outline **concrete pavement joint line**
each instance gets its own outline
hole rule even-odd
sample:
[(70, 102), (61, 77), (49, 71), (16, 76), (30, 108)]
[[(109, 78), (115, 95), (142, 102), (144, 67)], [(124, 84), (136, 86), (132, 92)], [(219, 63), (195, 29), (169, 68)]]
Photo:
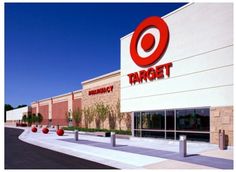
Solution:
[[(109, 165), (114, 166), (118, 168), (139, 168), (143, 166), (147, 165), (151, 163), (156, 163), (164, 160), (166, 159), (159, 158), (155, 158), (143, 155), (139, 155), (131, 153), (126, 153), (114, 150), (109, 150), (101, 148), (96, 148), (91, 146), (79, 145), (79, 149), (73, 149), (74, 144), (73, 143), (70, 147), (70, 144), (63, 145), (59, 144), (60, 148), (58, 148), (58, 144), (56, 147), (52, 142), (51, 144), (41, 141), (33, 139), (34, 138), (18, 137), (22, 140), (32, 144), (60, 152), (72, 155), (81, 157), (81, 153), (86, 156), (82, 157), (88, 159), (91, 159), (91, 156), (94, 157), (92, 160), (101, 163), (106, 163), (106, 165)], [(32, 134), (26, 131), (25, 130), (24, 135), (30, 135)], [(101, 162), (101, 158), (103, 159), (102, 162)], [(119, 162), (116, 161), (118, 160)]]

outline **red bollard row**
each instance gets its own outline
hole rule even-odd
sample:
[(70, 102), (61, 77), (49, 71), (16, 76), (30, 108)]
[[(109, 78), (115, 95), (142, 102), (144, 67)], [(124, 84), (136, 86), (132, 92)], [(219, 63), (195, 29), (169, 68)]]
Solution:
[[(63, 136), (64, 134), (64, 130), (62, 129), (58, 129), (56, 132), (58, 136)], [(42, 131), (44, 134), (48, 134), (49, 130), (49, 129), (45, 127), (45, 128), (42, 129)], [(37, 132), (37, 128), (36, 127), (32, 127), (31, 131), (35, 133)]]

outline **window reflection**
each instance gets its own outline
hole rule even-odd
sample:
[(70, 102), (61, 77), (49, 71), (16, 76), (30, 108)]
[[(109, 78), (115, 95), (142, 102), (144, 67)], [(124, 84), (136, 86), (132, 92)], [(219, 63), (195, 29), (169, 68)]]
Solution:
[(199, 131), (209, 131), (209, 109), (189, 109), (185, 110), (176, 110), (176, 120), (177, 130), (182, 130)]
[(164, 131), (165, 125), (165, 112), (163, 111), (156, 111), (152, 112), (143, 112), (142, 115), (142, 128), (145, 129), (163, 129)]
[[(188, 136), (187, 140), (209, 141), (210, 133), (209, 135), (210, 119), (210, 112), (209, 108), (195, 108), (189, 109), (167, 110), (152, 111), (144, 112), (134, 112), (134, 130), (135, 128), (134, 135), (137, 137), (151, 137), (171, 139), (175, 139), (175, 135), (177, 136), (176, 139), (178, 139), (180, 133)], [(201, 132), (207, 132), (205, 133), (199, 133)]]
[(134, 115), (134, 129), (140, 129), (141, 124), (140, 119), (140, 112), (135, 112)]
[(174, 116), (174, 110), (167, 110), (166, 113), (166, 130), (174, 130), (174, 121), (175, 123)]

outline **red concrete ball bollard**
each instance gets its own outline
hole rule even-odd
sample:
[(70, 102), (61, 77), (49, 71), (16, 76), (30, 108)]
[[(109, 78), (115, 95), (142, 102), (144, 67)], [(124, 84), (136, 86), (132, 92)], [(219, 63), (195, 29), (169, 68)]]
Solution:
[(49, 132), (48, 128), (43, 128), (42, 131), (45, 135), (46, 134)]
[(36, 131), (37, 133), (37, 128), (35, 127), (34, 127), (30, 130), (35, 133)]
[(57, 132), (58, 137), (59, 136), (63, 136), (64, 134), (64, 130), (62, 129), (58, 129)]

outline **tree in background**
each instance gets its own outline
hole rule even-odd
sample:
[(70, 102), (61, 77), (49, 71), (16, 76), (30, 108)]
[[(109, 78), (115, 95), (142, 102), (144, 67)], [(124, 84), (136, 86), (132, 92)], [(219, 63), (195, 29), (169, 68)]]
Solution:
[(97, 114), (99, 119), (101, 120), (102, 124), (102, 128), (104, 128), (104, 123), (107, 117), (109, 110), (109, 106), (108, 105), (104, 105), (104, 103), (102, 102), (97, 103), (95, 105)]
[(68, 122), (68, 126), (72, 126), (72, 112), (70, 111), (66, 112), (65, 113), (66, 121)]
[(108, 116), (109, 122), (109, 128), (111, 129), (115, 129), (116, 127), (116, 114), (115, 110), (112, 109), (114, 108), (110, 108)]
[(93, 107), (89, 107), (89, 108), (90, 114), (89, 112), (87, 119), (88, 119), (88, 123), (90, 126), (92, 122), (93, 122), (95, 114), (95, 111)]
[(94, 117), (95, 115), (95, 122), (96, 128), (100, 129), (100, 120), (98, 112), (97, 114), (97, 109), (95, 107), (94, 111), (95, 111)]
[(131, 125), (132, 121), (131, 117), (131, 113), (126, 113), (126, 120), (125, 121), (127, 130), (131, 130)]
[(31, 120), (34, 125), (37, 121), (37, 117), (36, 114), (32, 114)]
[(9, 104), (5, 104), (4, 111), (4, 122), (6, 122), (6, 111), (7, 111), (15, 109)]
[(28, 126), (31, 126), (32, 124), (32, 120), (33, 122), (32, 118), (32, 114), (30, 113), (28, 113), (27, 118)]
[(82, 114), (82, 110), (79, 108), (77, 108), (74, 112), (73, 110), (72, 116), (73, 114), (73, 118), (75, 122), (76, 126), (79, 126), (80, 121), (81, 123)]
[(37, 117), (36, 120), (40, 125), (43, 120), (43, 117), (41, 113), (37, 113)]
[(118, 99), (116, 106), (116, 111), (119, 125), (119, 130), (121, 130), (121, 123), (125, 115), (125, 114), (120, 112), (120, 100)]
[(27, 115), (23, 115), (22, 117), (22, 121), (25, 122), (27, 122)]
[(94, 108), (92, 107), (84, 107), (83, 112), (84, 120), (85, 124), (85, 128), (88, 128), (90, 124), (91, 124), (94, 119)]

